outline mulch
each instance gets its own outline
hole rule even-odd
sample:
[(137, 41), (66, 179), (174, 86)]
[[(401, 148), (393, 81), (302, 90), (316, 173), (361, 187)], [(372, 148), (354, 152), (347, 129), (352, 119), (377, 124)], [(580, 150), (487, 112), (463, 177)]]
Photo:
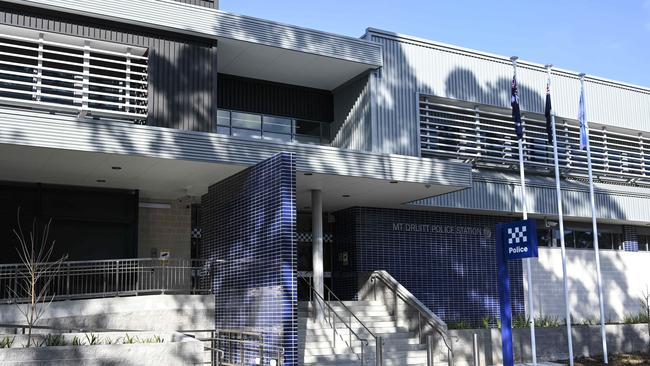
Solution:
[[(632, 366), (650, 365), (650, 354), (644, 353), (636, 353), (632, 354), (616, 354), (610, 355), (608, 364), (604, 364), (602, 357), (597, 356), (595, 357), (585, 357), (577, 358), (573, 361), (575, 366)], [(560, 363), (568, 364), (568, 360), (564, 360)]]

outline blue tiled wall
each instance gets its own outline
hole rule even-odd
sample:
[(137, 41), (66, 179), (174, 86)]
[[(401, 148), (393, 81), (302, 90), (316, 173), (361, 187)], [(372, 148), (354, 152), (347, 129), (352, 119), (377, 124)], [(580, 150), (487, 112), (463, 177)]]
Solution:
[[(498, 318), (499, 313), (494, 231), (497, 223), (511, 221), (513, 218), (498, 218), (487, 216), (405, 210), (354, 207), (335, 213), (335, 253), (348, 252), (348, 266), (342, 265), (340, 261), (336, 262), (334, 283), (335, 291), (347, 298), (353, 297), (358, 286), (355, 279), (357, 274), (377, 270), (386, 270), (421, 301), (445, 321), (467, 321), (478, 325), (485, 316)], [(524, 314), (523, 272), (520, 260), (509, 264), (511, 279), (511, 292), (514, 316)]]
[(623, 234), (624, 238), (623, 245), (623, 251), (632, 251), (636, 252), (639, 251), (639, 245), (636, 227), (632, 226), (623, 226)]
[(215, 297), (215, 325), (217, 329), (246, 329), (265, 333), (265, 344), (284, 347), (286, 365), (296, 365), (297, 355), (297, 319), (295, 227), (296, 221), (295, 194), (295, 164), (293, 154), (281, 153), (273, 157), (209, 187), (208, 193), (202, 197), (202, 257), (207, 258), (214, 267), (213, 289)]

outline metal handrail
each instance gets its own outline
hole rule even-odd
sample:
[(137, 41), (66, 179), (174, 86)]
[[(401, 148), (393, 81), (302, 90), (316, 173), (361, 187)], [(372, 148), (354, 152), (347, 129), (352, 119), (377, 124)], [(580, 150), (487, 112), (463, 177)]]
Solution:
[[(410, 308), (415, 310), (418, 315), (418, 336), (421, 338), (422, 329), (421, 324), (422, 318), (439, 334), (441, 335), (449, 354), (449, 364), (453, 366), (453, 350), (451, 344), (451, 340), (447, 330), (446, 324), (435, 315), (410, 292), (405, 288), (387, 272), (382, 270), (374, 271), (370, 276), (370, 280), (373, 284), (373, 292), (374, 290), (374, 281), (378, 279), (388, 287), (407, 304)], [(376, 297), (376, 292), (374, 296)]]
[[(79, 298), (91, 298), (158, 293), (177, 293), (206, 294), (211, 292), (209, 277), (213, 269), (206, 260), (186, 259), (175, 259), (131, 258), (127, 259), (95, 260), (91, 261), (64, 261), (57, 269), (43, 274), (52, 278), (47, 290), (47, 296), (52, 296), (53, 300), (59, 300)], [(27, 298), (27, 294), (21, 293), (19, 284), (27, 278), (27, 268), (21, 263), (0, 265), (0, 302), (24, 302)]]
[[(376, 339), (377, 338), (374, 334), (352, 311), (348, 306), (343, 303), (343, 302), (327, 285), (323, 284), (324, 288), (327, 292), (328, 302), (331, 302), (331, 297), (334, 297), (337, 303), (343, 307), (350, 316), (356, 320), (372, 338)], [(312, 289), (314, 288), (310, 286)]]
[[(367, 339), (361, 337), (352, 329), (351, 324), (346, 323), (344, 318), (337, 313), (327, 301), (325, 301), (324, 297), (316, 291), (309, 280), (308, 280), (302, 275), (298, 272), (298, 277), (302, 279), (310, 288), (310, 298), (312, 293), (313, 294), (322, 301), (319, 301), (322, 303), (328, 308), (330, 317), (329, 323), (334, 333), (334, 341), (335, 343), (336, 334), (338, 333), (336, 329), (336, 323), (334, 318), (332, 318), (332, 314), (342, 322), (349, 331), (350, 341), (349, 343), (342, 339), (352, 353), (356, 354), (352, 345), (352, 335), (354, 335), (361, 344), (361, 354), (357, 356), (361, 361), (362, 366), (365, 362), (364, 355), (364, 347), (370, 345)], [(377, 337), (375, 337), (373, 333), (369, 334), (374, 337), (377, 343)], [(366, 330), (367, 328), (361, 323)], [(358, 320), (358, 318), (354, 317)]]

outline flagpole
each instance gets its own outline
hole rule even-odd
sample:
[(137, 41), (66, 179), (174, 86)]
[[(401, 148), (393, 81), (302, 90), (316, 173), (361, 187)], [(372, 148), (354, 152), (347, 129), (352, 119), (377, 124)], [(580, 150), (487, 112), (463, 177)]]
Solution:
[[(529, 325), (530, 325), (531, 343), (531, 347), (533, 366), (537, 366), (536, 347), (533, 300), (532, 273), (531, 262), (532, 258), (525, 259), (527, 266), (528, 301), (531, 318)], [(521, 186), (521, 194), (522, 204), (523, 220), (527, 220), (528, 216), (524, 169), (523, 150), (523, 138), (518, 139), (519, 159), (519, 166)], [(512, 62), (513, 69), (515, 80), (516, 78), (517, 64), (518, 57), (513, 55), (510, 59)]]
[[(597, 282), (600, 311), (600, 320), (603, 356), (604, 363), (608, 365), (608, 360), (606, 334), (604, 320), (604, 304), (602, 286), (602, 281), (600, 265), (599, 247), (596, 214), (595, 199), (594, 193), (592, 167), (590, 146), (589, 137), (589, 128), (586, 118), (586, 111), (583, 111), (585, 116), (582, 117), (586, 133), (586, 145), (588, 169), (588, 174), (590, 194), (590, 199), (592, 214), (593, 240), (595, 255)], [(583, 109), (586, 110), (584, 106), (584, 81), (585, 73), (579, 74), (583, 104)]]
[[(555, 112), (551, 105), (551, 127), (553, 151), (555, 176), (557, 204), (558, 210), (559, 232), (561, 247), (562, 266), (565, 307), (565, 314), (567, 333), (569, 357), (569, 365), (574, 366), (574, 359), (572, 339), (572, 331), (568, 285), (565, 241), (564, 234), (563, 209), (561, 194), (561, 189), (559, 169), (555, 116)], [(548, 64), (546, 65), (548, 80), (548, 88), (547, 93), (550, 93), (551, 77), (551, 71), (552, 65)]]

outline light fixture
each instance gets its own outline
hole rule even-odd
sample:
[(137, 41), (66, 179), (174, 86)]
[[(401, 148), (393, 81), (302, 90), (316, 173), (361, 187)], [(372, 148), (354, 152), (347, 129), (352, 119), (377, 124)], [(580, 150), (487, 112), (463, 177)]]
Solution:
[(169, 209), (171, 208), (171, 204), (167, 203), (163, 203), (145, 202), (139, 202), (139, 207), (142, 208), (148, 208), (165, 209)]
[(99, 183), (106, 183), (106, 180), (104, 179), (97, 179), (96, 182)]
[(342, 197), (347, 198), (351, 196), (348, 194), (343, 194)]
[(394, 180), (389, 182), (392, 184), (396, 184), (399, 182)]
[(111, 169), (114, 170), (120, 170), (123, 168), (119, 166), (112, 166)]
[(304, 173), (305, 176), (311, 176), (314, 174), (309, 172), (308, 173)]

